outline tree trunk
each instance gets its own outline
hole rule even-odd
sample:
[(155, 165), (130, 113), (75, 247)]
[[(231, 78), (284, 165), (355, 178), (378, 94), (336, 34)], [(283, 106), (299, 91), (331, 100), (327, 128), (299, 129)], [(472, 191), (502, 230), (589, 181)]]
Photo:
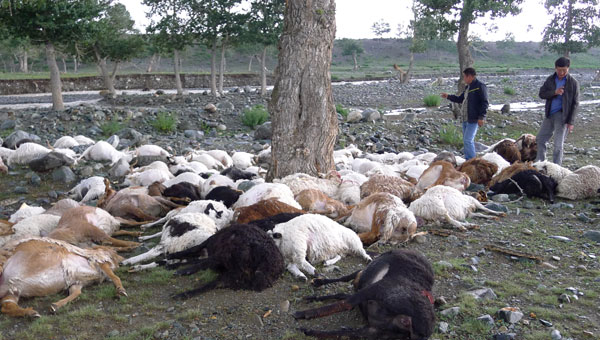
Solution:
[(298, 172), (314, 175), (327, 172), (334, 169), (333, 150), (338, 130), (337, 114), (334, 106), (331, 85), (330, 69), (335, 31), (335, 0), (314, 0), (312, 1), (287, 1), (284, 22), (284, 27), (279, 44), (279, 55), (274, 88), (269, 105), (272, 121), (272, 164), (267, 175), (267, 179), (280, 178)]
[(108, 90), (113, 97), (116, 95), (116, 91), (114, 87), (114, 84), (110, 75), (107, 68), (106, 58), (101, 57), (101, 56), (97, 48), (97, 47), (94, 46), (94, 51), (96, 58), (97, 65), (101, 72), (104, 83), (106, 90)]
[(78, 60), (76, 55), (74, 56), (73, 56), (74, 72), (75, 73), (79, 72), (78, 71)]
[(61, 56), (61, 60), (63, 65), (63, 73), (67, 73), (68, 69), (67, 71), (67, 66), (66, 61), (64, 56)]
[(216, 98), (220, 97), (217, 91), (216, 78), (216, 58), (217, 50), (216, 41), (217, 40), (213, 41), (212, 49), (211, 70), (211, 94)]
[(223, 41), (221, 47), (221, 51), (219, 71), (219, 79), (218, 90), (220, 95), (223, 96), (224, 93), (223, 88), (224, 79), (225, 67), (225, 52), (226, 46), (225, 41)]
[(266, 90), (267, 85), (266, 72), (267, 74), (266, 63), (266, 56), (267, 46), (263, 46), (263, 49), (261, 57), (261, 93), (260, 91), (261, 96), (265, 96), (267, 92), (267, 88)]
[(410, 81), (413, 67), (414, 57), (414, 53), (412, 52), (410, 52), (410, 56), (409, 65), (408, 69), (403, 80), (403, 83), (407, 83)]
[(21, 56), (20, 59), (20, 68), (21, 72), (26, 73), (30, 72), (29, 71), (28, 64), (28, 52), (26, 51), (24, 51)]
[(254, 55), (252, 55), (249, 60), (248, 68), (248, 72), (251, 72), (252, 70), (252, 64), (254, 59)]
[(358, 70), (357, 56), (356, 51), (353, 51), (352, 54), (353, 59), (354, 63), (353, 71), (354, 69), (354, 71)]
[(51, 42), (46, 42), (46, 55), (48, 67), (50, 71), (50, 81), (52, 96), (53, 110), (64, 110), (64, 106), (63, 102), (60, 76), (60, 72), (58, 66), (56, 62), (56, 58), (54, 46)]
[[(465, 10), (463, 9), (459, 25), (459, 31), (457, 43), (457, 47), (459, 60), (459, 76), (458, 93), (462, 92), (466, 86), (463, 75), (463, 69), (473, 66), (474, 62), (469, 49), (468, 33), (471, 20), (471, 16), (467, 14)], [(462, 8), (469, 6), (465, 3)]]
[(118, 61), (114, 63), (114, 65), (113, 70), (111, 74), (111, 79), (113, 83), (114, 85), (114, 83), (119, 66), (119, 62)]
[(181, 96), (182, 94), (183, 96), (183, 89), (180, 74), (179, 52), (176, 48), (173, 52), (174, 62), (175, 84), (176, 82), (177, 95)]
[(573, 4), (576, 0), (568, 0), (568, 6), (566, 15), (567, 15), (565, 31), (565, 48), (563, 54), (566, 58), (570, 56), (570, 44), (573, 28)]
[(146, 71), (146, 73), (151, 73), (153, 69), (155, 62), (157, 58), (157, 54), (155, 52), (151, 57), (147, 68)]

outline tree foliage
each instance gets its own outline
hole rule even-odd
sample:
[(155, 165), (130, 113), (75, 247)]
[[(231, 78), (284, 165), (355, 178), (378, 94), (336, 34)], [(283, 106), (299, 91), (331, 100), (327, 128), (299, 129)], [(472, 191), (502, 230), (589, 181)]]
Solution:
[(247, 24), (247, 28), (243, 37), (245, 42), (251, 41), (266, 46), (276, 45), (283, 30), (283, 24), (285, 5), (285, 0), (253, 0), (251, 3), (251, 8)]
[(543, 34), (542, 45), (549, 50), (567, 56), (571, 53), (585, 52), (592, 47), (600, 45), (600, 10), (597, 0), (546, 0), (544, 4), (552, 19), (544, 30)]
[(155, 15), (160, 18), (157, 20), (152, 20), (150, 24), (146, 29), (148, 33), (152, 35), (152, 41), (155, 47), (162, 52), (172, 53), (175, 50), (183, 50), (192, 43), (194, 37), (191, 25), (189, 8), (188, 3), (180, 0), (143, 0), (143, 4), (150, 7), (149, 16)]
[(384, 35), (390, 32), (391, 30), (390, 24), (382, 19), (379, 19), (381, 20), (375, 22), (371, 27), (371, 29), (376, 36), (380, 38)]
[(340, 46), (342, 49), (342, 55), (347, 56), (353, 55), (355, 54), (359, 55), (365, 52), (364, 51), (364, 50), (361, 43), (357, 40), (345, 38), (339, 41)]

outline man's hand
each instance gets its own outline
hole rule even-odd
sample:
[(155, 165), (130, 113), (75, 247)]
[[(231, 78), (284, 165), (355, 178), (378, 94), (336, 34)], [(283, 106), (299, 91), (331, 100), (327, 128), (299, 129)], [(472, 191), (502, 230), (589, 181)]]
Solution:
[(480, 119), (479, 118), (478, 122), (477, 122), (479, 127), (482, 127), (484, 124), (484, 120)]
[(447, 99), (448, 95), (447, 93), (441, 93), (441, 95), (440, 95), (442, 98)]
[(561, 87), (555, 90), (555, 95), (562, 95), (564, 92), (564, 87)]
[(566, 124), (568, 133), (572, 133), (573, 129), (574, 129), (574, 125), (570, 124)]

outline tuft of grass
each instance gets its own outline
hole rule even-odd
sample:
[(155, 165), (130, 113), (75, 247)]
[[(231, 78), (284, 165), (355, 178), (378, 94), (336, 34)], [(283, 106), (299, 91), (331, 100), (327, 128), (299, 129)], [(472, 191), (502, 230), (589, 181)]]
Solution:
[(108, 137), (109, 137), (116, 134), (116, 133), (124, 128), (124, 125), (115, 119), (116, 120), (111, 120), (104, 123), (99, 126), (102, 131), (103, 136)]
[(511, 87), (504, 87), (504, 94), (511, 95), (511, 96), (516, 94), (516, 91)]
[(432, 95), (428, 95), (423, 99), (426, 107), (438, 107), (441, 103), (441, 97), (437, 96), (439, 95), (430, 94)]
[(156, 119), (150, 122), (150, 125), (160, 132), (164, 133), (173, 132), (177, 125), (175, 114), (168, 112), (161, 111), (157, 115)]
[(149, 271), (142, 277), (140, 277), (140, 283), (144, 285), (157, 284), (166, 284), (173, 279), (173, 275), (172, 271), (167, 270), (161, 267), (157, 267)]
[(257, 126), (262, 124), (269, 119), (269, 114), (263, 105), (256, 105), (251, 108), (244, 110), (242, 117), (242, 123), (247, 126), (253, 129)]
[(345, 108), (340, 104), (336, 104), (335, 106), (336, 108), (336, 112), (343, 116), (345, 118), (347, 118), (349, 111), (349, 109)]
[(8, 129), (0, 131), (0, 138), (5, 138), (9, 136), (10, 134), (14, 132), (14, 129)]
[(439, 134), (439, 139), (441, 143), (451, 145), (456, 147), (460, 147), (463, 145), (462, 136), (462, 132), (456, 125), (452, 124), (446, 124), (441, 127)]

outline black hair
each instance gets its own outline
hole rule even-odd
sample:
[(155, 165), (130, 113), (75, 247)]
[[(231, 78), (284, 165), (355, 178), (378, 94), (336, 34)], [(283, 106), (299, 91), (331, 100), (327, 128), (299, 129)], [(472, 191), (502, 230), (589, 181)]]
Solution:
[(555, 62), (555, 67), (570, 67), (570, 59), (566, 57), (559, 57)]
[(466, 68), (465, 68), (463, 72), (466, 75), (476, 76), (476, 72), (474, 68), (470, 67)]

